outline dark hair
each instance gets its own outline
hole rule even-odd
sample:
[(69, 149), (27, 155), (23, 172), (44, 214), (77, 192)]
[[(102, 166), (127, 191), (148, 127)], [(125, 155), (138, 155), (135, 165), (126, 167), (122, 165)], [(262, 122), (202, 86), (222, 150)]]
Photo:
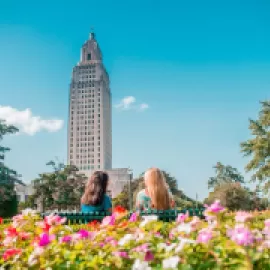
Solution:
[(81, 199), (81, 203), (87, 205), (97, 206), (102, 204), (104, 196), (105, 195), (107, 190), (107, 186), (109, 178), (107, 173), (101, 171), (97, 171), (93, 173), (85, 187), (85, 191)]

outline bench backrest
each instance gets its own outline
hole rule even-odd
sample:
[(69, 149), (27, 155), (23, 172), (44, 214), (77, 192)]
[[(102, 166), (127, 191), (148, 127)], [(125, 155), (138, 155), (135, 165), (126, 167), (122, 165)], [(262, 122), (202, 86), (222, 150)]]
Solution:
[[(197, 216), (201, 218), (203, 217), (203, 213), (204, 209), (202, 208), (198, 209), (194, 209), (190, 208), (191, 209), (173, 210), (164, 210), (166, 211), (152, 210), (144, 211), (140, 212), (140, 216), (145, 216), (154, 215), (158, 216), (159, 220), (168, 222), (171, 221), (175, 221), (178, 215), (179, 214), (188, 212), (190, 217), (191, 216)], [(94, 220), (101, 221), (102, 219), (110, 214), (109, 212), (101, 211), (96, 211), (98, 212), (80, 213), (63, 213), (65, 212), (55, 213), (59, 216), (64, 217), (67, 219), (67, 223), (70, 224), (84, 224)], [(42, 218), (43, 217), (49, 214), (42, 214)]]

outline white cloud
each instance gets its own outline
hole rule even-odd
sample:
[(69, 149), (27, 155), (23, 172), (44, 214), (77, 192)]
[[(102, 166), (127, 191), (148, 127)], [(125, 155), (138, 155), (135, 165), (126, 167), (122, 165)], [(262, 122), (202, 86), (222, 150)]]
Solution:
[(149, 105), (145, 103), (141, 103), (143, 104), (140, 104), (139, 109), (141, 111), (147, 110), (149, 107)]
[(121, 110), (128, 110), (132, 108), (132, 103), (133, 105), (136, 101), (135, 97), (131, 96), (127, 96), (129, 97), (124, 97), (120, 102), (120, 103), (115, 106), (117, 108)]
[(134, 109), (139, 111), (143, 111), (149, 108), (149, 105), (145, 103), (143, 103), (139, 105), (135, 105), (136, 101), (136, 98), (132, 96), (126, 96), (128, 97), (124, 97), (120, 102), (121, 103), (116, 104), (115, 107), (120, 110), (129, 110)]
[(49, 119), (47, 120), (43, 119), (39, 116), (33, 116), (31, 110), (27, 109), (20, 111), (16, 109), (9, 106), (0, 106), (0, 119), (5, 120), (7, 124), (13, 125), (19, 128), (20, 131), (29, 135), (33, 135), (43, 130), (46, 131), (51, 132), (55, 132), (59, 130), (63, 127), (63, 120), (55, 119)]

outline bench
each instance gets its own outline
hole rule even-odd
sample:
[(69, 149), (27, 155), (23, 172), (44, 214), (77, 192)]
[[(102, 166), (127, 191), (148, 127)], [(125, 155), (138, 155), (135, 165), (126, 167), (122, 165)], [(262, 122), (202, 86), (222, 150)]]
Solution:
[[(164, 210), (166, 211), (154, 210), (143, 211), (139, 212), (140, 216), (148, 216), (153, 215), (158, 216), (158, 220), (160, 220), (166, 222), (175, 221), (178, 215), (179, 214), (188, 212), (190, 217), (191, 216), (197, 216), (201, 218), (203, 218), (203, 214), (204, 208), (200, 208), (196, 209), (190, 208), (191, 209), (173, 210)], [(98, 212), (80, 213), (68, 213), (62, 212), (54, 213), (59, 216), (64, 217), (67, 219), (67, 224), (85, 224), (92, 221), (96, 220), (101, 222), (103, 218), (109, 215), (112, 215), (108, 212), (102, 211), (96, 211)], [(49, 214), (42, 214), (43, 218)], [(129, 215), (133, 214), (130, 211)]]

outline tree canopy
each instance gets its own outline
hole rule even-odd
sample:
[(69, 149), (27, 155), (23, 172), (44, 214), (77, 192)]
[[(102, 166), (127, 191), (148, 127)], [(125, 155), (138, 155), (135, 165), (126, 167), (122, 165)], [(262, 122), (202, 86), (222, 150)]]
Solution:
[(261, 109), (257, 120), (249, 120), (250, 124), (249, 127), (252, 137), (252, 138), (242, 143), (241, 144), (241, 151), (245, 154), (243, 155), (251, 158), (246, 167), (246, 172), (253, 172), (252, 181), (257, 182), (259, 187), (262, 187), (265, 193), (269, 193), (270, 187), (270, 100), (261, 102)]
[[(6, 165), (4, 161), (6, 152), (10, 151), (10, 148), (0, 145), (0, 216), (11, 216), (16, 213), (16, 195), (14, 190), (14, 186), (15, 182), (19, 182), (17, 173), (15, 170), (11, 169)], [(4, 136), (12, 134), (18, 132), (18, 130), (15, 126), (7, 125), (4, 121), (0, 120), (0, 142), (3, 140)]]
[(232, 211), (240, 210), (244, 210), (265, 209), (268, 207), (268, 201), (264, 199), (259, 198), (255, 192), (251, 192), (248, 188), (244, 187), (239, 183), (232, 182), (230, 183), (224, 183), (218, 186), (217, 185), (211, 193), (210, 191), (208, 198), (204, 200), (206, 204), (212, 204), (216, 199), (220, 200), (221, 204), (227, 208)]
[(216, 162), (218, 163), (213, 167), (215, 170), (215, 175), (214, 177), (210, 177), (208, 181), (208, 188), (211, 189), (224, 184), (231, 183), (244, 183), (244, 177), (239, 173), (237, 169), (229, 165), (224, 165), (220, 162)]
[(78, 209), (80, 206), (80, 201), (85, 185), (87, 178), (83, 175), (78, 173), (78, 169), (74, 166), (70, 165), (65, 166), (65, 165), (60, 163), (56, 164), (53, 160), (47, 163), (48, 166), (52, 167), (53, 171), (49, 173), (40, 174), (39, 178), (38, 178), (33, 181), (34, 185), (34, 192), (33, 196), (37, 203), (42, 205), (42, 211), (55, 209), (62, 210)]

